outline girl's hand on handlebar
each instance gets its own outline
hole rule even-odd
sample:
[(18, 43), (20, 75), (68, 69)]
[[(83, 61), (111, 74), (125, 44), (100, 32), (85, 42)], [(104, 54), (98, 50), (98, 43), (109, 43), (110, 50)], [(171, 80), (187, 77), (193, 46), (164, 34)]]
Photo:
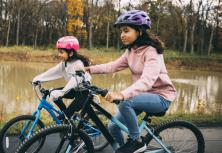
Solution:
[(32, 82), (30, 83), (34, 86), (32, 87), (40, 86), (41, 85), (40, 81), (34, 81), (36, 82)]
[(123, 97), (122, 93), (118, 92), (113, 92), (109, 91), (105, 97), (106, 100), (110, 102), (113, 102), (115, 100), (120, 100), (120, 101), (124, 99), (124, 95)]

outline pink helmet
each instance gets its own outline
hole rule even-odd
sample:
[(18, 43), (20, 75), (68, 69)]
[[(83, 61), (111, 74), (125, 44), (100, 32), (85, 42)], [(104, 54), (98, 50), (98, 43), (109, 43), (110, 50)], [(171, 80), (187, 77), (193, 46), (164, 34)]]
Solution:
[(56, 46), (57, 49), (68, 49), (66, 50), (75, 49), (73, 50), (78, 51), (80, 49), (79, 42), (77, 38), (73, 36), (66, 36), (62, 37), (57, 41)]

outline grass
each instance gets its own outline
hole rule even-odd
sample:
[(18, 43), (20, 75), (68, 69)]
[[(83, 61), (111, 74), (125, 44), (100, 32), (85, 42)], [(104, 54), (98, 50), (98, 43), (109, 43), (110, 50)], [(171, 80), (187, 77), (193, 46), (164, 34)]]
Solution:
[[(0, 47), (0, 52), (4, 52), (23, 53), (28, 53), (34, 55), (32, 56), (39, 55), (51, 55), (52, 53), (54, 54), (56, 50), (55, 48), (45, 48), (41, 47), (34, 49), (33, 47), (27, 46), (11, 46), (9, 47)], [(112, 59), (118, 57), (125, 51), (123, 50), (119, 50), (119, 51), (115, 48), (94, 48), (91, 50), (89, 50), (85, 48), (81, 48), (80, 51), (85, 55), (87, 55), (91, 57), (96, 57), (105, 55), (110, 57), (110, 59)], [(168, 58), (184, 58), (186, 59), (195, 57), (196, 58), (202, 58), (221, 59), (222, 61), (222, 54), (217, 53), (213, 53), (213, 54), (209, 56), (203, 55), (204, 56), (196, 55), (192, 55), (188, 53), (183, 53), (179, 51), (166, 49), (164, 53), (164, 57), (167, 59)]]
[(12, 46), (10, 47), (0, 47), (0, 52), (7, 53), (24, 53), (29, 54), (34, 56), (43, 55), (49, 55), (54, 54), (54, 49), (49, 49), (51, 48), (45, 49), (42, 48), (34, 49), (32, 47), (26, 46)]
[[(199, 126), (204, 127), (209, 127), (222, 126), (222, 121), (221, 114), (211, 114), (213, 115), (205, 114), (185, 114), (180, 113), (176, 114), (168, 114), (162, 117), (152, 117), (152, 121), (151, 124), (154, 125), (159, 124), (166, 121), (171, 120), (180, 119), (189, 121)], [(41, 119), (45, 125), (49, 125), (54, 123), (54, 122), (51, 118), (47, 113), (41, 112), (43, 113)], [(0, 129), (1, 129), (8, 120), (0, 120)], [(144, 116), (144, 112), (143, 114), (139, 115), (138, 119), (140, 123), (143, 116)], [(106, 124), (108, 124), (108, 120), (104, 117), (102, 117), (103, 122)], [(9, 117), (8, 115), (8, 119), (10, 119), (14, 117), (14, 116)]]
[[(94, 48), (91, 50), (89, 50), (85, 48), (80, 48), (80, 53), (89, 57), (92, 61), (92, 63), (102, 63), (106, 62), (111, 61), (118, 58), (124, 51), (123, 50), (117, 51), (117, 49), (113, 48)], [(164, 54), (165, 60), (168, 61), (173, 60), (177, 60), (179, 59), (188, 63), (192, 62), (193, 63), (202, 64), (203, 62), (208, 60), (213, 61), (219, 61), (219, 63), (222, 63), (222, 54), (213, 54), (210, 56), (206, 56), (192, 55), (187, 53), (183, 53), (178, 51), (170, 50), (166, 50)], [(0, 52), (5, 53), (10, 53), (27, 54), (33, 56), (45, 56), (56, 55), (56, 49), (52, 48), (41, 48), (33, 49), (33, 47), (27, 46), (11, 46), (9, 47), (0, 47)]]
[[(196, 124), (196, 125), (201, 126), (208, 126), (206, 127), (213, 126), (222, 126), (222, 121), (221, 114), (215, 114), (211, 115), (205, 114), (185, 114), (179, 113), (177, 114), (168, 114), (162, 117), (152, 117), (152, 121), (151, 124), (155, 124), (153, 125), (159, 124), (166, 121), (170, 120), (174, 120), (179, 119), (186, 120)], [(143, 119), (141, 118), (145, 115), (140, 115), (139, 118), (139, 122)]]

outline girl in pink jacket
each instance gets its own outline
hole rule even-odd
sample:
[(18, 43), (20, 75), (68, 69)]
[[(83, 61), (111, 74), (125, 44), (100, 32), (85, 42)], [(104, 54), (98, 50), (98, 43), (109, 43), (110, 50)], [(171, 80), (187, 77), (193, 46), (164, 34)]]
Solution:
[(137, 119), (137, 115), (143, 112), (147, 112), (151, 114), (160, 113), (165, 112), (169, 107), (171, 103), (176, 97), (176, 91), (168, 75), (165, 65), (163, 55), (164, 48), (162, 42), (157, 38), (150, 35), (147, 31), (151, 26), (151, 21), (146, 12), (138, 10), (132, 10), (134, 11), (129, 11), (121, 15), (116, 21), (115, 26), (120, 29), (121, 36), (120, 36), (125, 49), (125, 53), (121, 57), (114, 61), (109, 63), (87, 67), (85, 69), (92, 73), (113, 73), (128, 68), (130, 69), (132, 76), (133, 84), (119, 92), (114, 92), (110, 91), (105, 97), (107, 101), (119, 100), (123, 101), (118, 105), (118, 111), (116, 115), (117, 118), (128, 127), (129, 133), (129, 140), (124, 144), (123, 136), (120, 129), (112, 123), (109, 123), (109, 129), (111, 133), (117, 140), (121, 147), (116, 151), (119, 153), (131, 153), (142, 152), (146, 149), (146, 145), (142, 143), (139, 137), (139, 129)]

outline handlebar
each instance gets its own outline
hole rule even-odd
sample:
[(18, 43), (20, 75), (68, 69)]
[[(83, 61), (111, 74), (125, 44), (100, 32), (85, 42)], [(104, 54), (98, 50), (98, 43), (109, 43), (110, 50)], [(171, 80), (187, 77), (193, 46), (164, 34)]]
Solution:
[(47, 99), (45, 98), (50, 94), (50, 90), (49, 89), (45, 89), (41, 87), (41, 84), (34, 86), (34, 89), (37, 96), (40, 100), (43, 98)]
[[(105, 97), (107, 95), (108, 91), (107, 89), (103, 89), (98, 87), (94, 85), (91, 85), (90, 82), (86, 81), (83, 78), (83, 82), (79, 84), (81, 85), (81, 87), (85, 88), (91, 91), (93, 94), (100, 95), (103, 97)], [(38, 81), (36, 82), (30, 82), (33, 86), (35, 90), (36, 94), (39, 99), (44, 98), (45, 98), (49, 95), (51, 90), (42, 88), (41, 85), (42, 84)], [(75, 74), (71, 74), (73, 75), (77, 75), (84, 78), (85, 73), (84, 71), (76, 71)], [(119, 100), (115, 100), (112, 102), (118, 105), (121, 101)]]
[[(105, 97), (107, 95), (108, 91), (107, 89), (103, 89), (93, 85), (87, 84), (83, 87), (87, 87), (85, 88), (89, 89), (96, 94), (98, 94), (102, 96), (103, 97)], [(122, 100), (115, 100), (112, 102), (118, 105), (121, 101)]]
[(122, 100), (115, 100), (112, 102), (118, 105), (121, 101)]

